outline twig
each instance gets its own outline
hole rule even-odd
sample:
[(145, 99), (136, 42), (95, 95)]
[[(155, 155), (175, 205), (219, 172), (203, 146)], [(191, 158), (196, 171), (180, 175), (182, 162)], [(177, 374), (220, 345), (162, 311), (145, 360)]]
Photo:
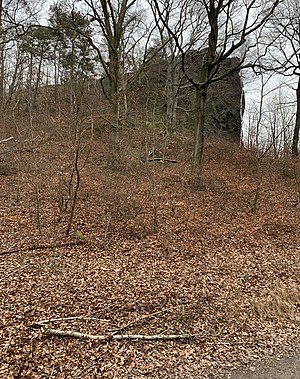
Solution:
[(0, 141), (0, 144), (3, 143), (7, 142), (13, 139), (14, 139), (14, 137), (10, 137), (6, 139)]
[(74, 159), (71, 177), (75, 176), (75, 184), (74, 184), (72, 200), (71, 206), (68, 223), (67, 228), (65, 232), (65, 234), (68, 238), (72, 223), (74, 216), (76, 202), (79, 188), (80, 180), (80, 175), (78, 165), (79, 151), (79, 147), (80, 141), (77, 141), (77, 145), (75, 149)]
[(131, 322), (126, 325), (125, 325), (113, 330), (110, 330), (108, 331), (114, 333), (122, 331), (133, 325), (134, 325), (146, 319), (153, 317), (166, 311), (167, 310), (162, 310), (151, 314), (143, 316), (140, 318)]
[(161, 158), (158, 157), (154, 158), (148, 158), (147, 161), (150, 162), (162, 162), (162, 163), (166, 162), (173, 163), (177, 163), (177, 160), (173, 159), (163, 158), (163, 157)]
[(110, 320), (97, 318), (98, 317), (92, 317), (78, 316), (74, 316), (72, 317), (60, 318), (56, 318), (44, 320), (41, 320), (33, 323), (32, 326), (36, 326), (41, 327), (45, 325), (53, 322), (64, 321), (77, 320), (90, 321), (97, 321), (110, 322)]
[(222, 345), (226, 346), (241, 345), (247, 345), (247, 344), (251, 345), (255, 345), (255, 342), (245, 341), (235, 341), (219, 342), (215, 342), (207, 341), (206, 344), (211, 345)]
[(105, 335), (93, 335), (82, 333), (70, 331), (65, 331), (56, 329), (44, 328), (42, 330), (45, 335), (64, 337), (69, 337), (81, 339), (85, 339), (102, 341), (119, 340), (146, 340), (150, 341), (159, 340), (172, 340), (189, 339), (193, 336), (187, 334), (169, 335), (154, 335), (126, 334), (122, 335), (122, 334), (115, 335), (111, 334)]

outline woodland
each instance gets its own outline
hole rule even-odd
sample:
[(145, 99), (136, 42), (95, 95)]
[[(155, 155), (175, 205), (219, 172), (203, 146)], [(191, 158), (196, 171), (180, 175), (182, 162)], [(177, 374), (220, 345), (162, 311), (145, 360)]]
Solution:
[(300, 122), (299, 51), (300, 42), (299, 25), (300, 7), (297, 1), (183, 0), (119, 0), (39, 2), (14, 0), (0, 0), (0, 378), (229, 378), (233, 370), (272, 356), (297, 350), (300, 340), (300, 179), (299, 138)]

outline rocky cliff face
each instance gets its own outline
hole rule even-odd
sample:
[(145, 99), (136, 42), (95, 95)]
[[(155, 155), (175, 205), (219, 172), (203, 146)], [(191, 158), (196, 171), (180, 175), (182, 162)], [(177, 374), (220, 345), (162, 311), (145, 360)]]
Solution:
[[(207, 135), (217, 135), (226, 137), (238, 142), (240, 141), (242, 125), (242, 115), (244, 106), (243, 87), (239, 71), (234, 71), (219, 81), (212, 83), (209, 88), (208, 94), (206, 114), (206, 131)], [(142, 74), (140, 78), (139, 89), (143, 89), (143, 97), (147, 97), (147, 105), (155, 107), (155, 112), (162, 114), (166, 114), (170, 93), (168, 93), (168, 78), (170, 75), (170, 66), (165, 59), (156, 57), (149, 65)], [(177, 110), (177, 127), (193, 127), (193, 114), (195, 91), (186, 79), (181, 67), (181, 63), (178, 61), (176, 66), (173, 62), (173, 70), (171, 70), (171, 74), (175, 80), (175, 86), (179, 84), (178, 96), (176, 100)], [(185, 68), (188, 75), (196, 80), (202, 63), (204, 51), (191, 53), (187, 58)], [(234, 67), (238, 65), (238, 58), (229, 58), (224, 61), (219, 69), (218, 76), (230, 71)]]
[[(224, 77), (222, 80), (214, 82), (210, 87), (208, 93), (206, 116), (206, 126), (208, 133), (224, 135), (238, 142), (240, 142), (242, 125), (242, 116), (244, 109), (244, 95), (242, 82), (239, 71), (234, 71), (234, 72)], [(228, 58), (222, 65), (219, 70), (220, 75), (226, 72), (229, 72), (231, 68), (236, 67), (238, 63), (238, 58)]]

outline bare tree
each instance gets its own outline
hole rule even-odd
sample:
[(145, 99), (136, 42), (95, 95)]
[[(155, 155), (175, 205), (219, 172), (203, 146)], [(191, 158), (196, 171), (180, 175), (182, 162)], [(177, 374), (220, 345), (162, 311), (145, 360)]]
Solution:
[[(244, 67), (248, 67), (254, 63), (246, 60), (248, 51), (256, 46), (250, 40), (251, 36), (254, 32), (263, 28), (279, 4), (281, 0), (271, 1), (253, 1), (242, 2), (238, 0), (221, 0), (181, 1), (181, 5), (191, 10), (192, 25), (195, 25), (193, 32), (194, 38), (198, 40), (198, 45), (205, 46), (206, 51), (196, 79), (188, 74), (185, 65), (187, 54), (187, 50), (183, 50), (176, 34), (172, 29), (168, 21), (163, 18), (164, 1), (154, 0), (153, 1), (161, 20), (170, 33), (182, 55), (183, 61), (183, 68), (186, 74), (187, 78), (195, 89), (196, 104), (195, 115), (195, 135), (193, 153), (192, 183), (196, 188), (200, 183), (201, 179), (201, 170), (204, 146), (204, 136), (205, 112), (208, 89), (211, 84), (234, 71)], [(224, 73), (220, 74), (219, 70), (222, 62), (234, 54), (239, 54), (240, 58), (237, 62), (235, 67)]]
[(297, 104), (295, 124), (293, 133), (292, 154), (295, 157), (299, 155), (299, 144), (300, 122), (300, 41), (300, 3), (296, 0), (291, 0), (282, 4), (272, 18), (272, 24), (269, 34), (274, 42), (270, 51), (270, 60), (266, 62), (266, 68), (270, 70), (270, 69), (289, 77), (292, 75), (297, 78), (296, 89), (296, 100)]
[(300, 121), (300, 75), (298, 78), (298, 82), (296, 92), (297, 105), (296, 116), (294, 131), (293, 136), (292, 152), (293, 156), (297, 156), (299, 155), (299, 151), (298, 147), (299, 143)]
[[(165, 25), (165, 21), (168, 25), (172, 23), (172, 28), (178, 39), (177, 43), (181, 42), (181, 47), (184, 48), (184, 34), (186, 27), (186, 21), (187, 17), (185, 7), (178, 8), (178, 0), (173, 0), (165, 2), (165, 6), (162, 10), (163, 14), (159, 13), (157, 8), (151, 0), (149, 2), (158, 32), (158, 40), (154, 48), (154, 54), (158, 54), (158, 58), (162, 64), (166, 66), (164, 94), (166, 102), (166, 123), (165, 127), (167, 133), (174, 131), (176, 123), (176, 113), (178, 105), (178, 100), (179, 90), (182, 83), (182, 76), (180, 70), (181, 64), (179, 51), (175, 42), (169, 30)], [(163, 16), (164, 22), (161, 21), (161, 16)]]
[[(89, 38), (89, 41), (96, 51), (109, 83), (109, 90), (106, 96), (110, 99), (112, 119), (109, 130), (109, 157), (108, 162), (111, 167), (117, 167), (120, 159), (119, 150), (119, 130), (120, 108), (120, 95), (122, 91), (122, 85), (121, 76), (123, 64), (122, 63), (127, 30), (136, 22), (137, 16), (133, 8), (138, 0), (124, 0), (120, 1), (108, 0), (101, 0), (96, 3), (91, 0), (82, 0), (87, 10), (87, 13), (99, 33), (96, 39)], [(103, 36), (106, 47), (104, 52), (99, 43)]]
[(295, 103), (290, 98), (289, 94), (284, 88), (280, 87), (267, 99), (265, 110), (265, 126), (268, 137), (268, 144), (272, 145), (274, 159), (288, 154), (291, 148), (293, 140), (293, 135), (295, 120)]
[(3, 0), (0, 0), (0, 102), (1, 106), (3, 104), (4, 90), (4, 40), (3, 21)]
[[(15, 81), (17, 80), (19, 71), (20, 55), (18, 52), (18, 46), (17, 41), (31, 23), (35, 22), (40, 9), (41, 0), (34, 1), (16, 0), (0, 0), (0, 105), (3, 110), (7, 104), (7, 96), (10, 100), (12, 91), (15, 86)], [(11, 57), (13, 56), (12, 52), (15, 52), (15, 57)]]

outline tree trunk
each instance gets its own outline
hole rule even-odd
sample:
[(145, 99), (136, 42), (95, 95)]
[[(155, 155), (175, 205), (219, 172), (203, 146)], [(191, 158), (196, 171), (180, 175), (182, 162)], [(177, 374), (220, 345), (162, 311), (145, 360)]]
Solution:
[(201, 86), (196, 89), (196, 100), (195, 129), (194, 148), (193, 152), (192, 175), (192, 185), (195, 189), (199, 189), (201, 185), (202, 163), (204, 148), (204, 137), (205, 115), (205, 110), (207, 95), (207, 86)]
[(11, 83), (10, 82), (9, 88), (8, 95), (4, 105), (5, 108), (11, 106), (12, 100), (15, 93), (18, 88), (18, 77), (22, 76), (21, 75), (22, 68), (21, 55), (21, 51), (18, 47), (17, 53), (15, 67), (14, 66), (14, 71)]
[(3, 108), (4, 106), (4, 100), (5, 100), (4, 96), (5, 92), (4, 83), (4, 58), (5, 60), (4, 53), (4, 34), (2, 18), (3, 18), (3, 0), (0, 0), (0, 107)]
[(298, 146), (299, 141), (300, 123), (300, 75), (298, 79), (298, 84), (296, 92), (297, 103), (296, 118), (294, 130), (293, 135), (292, 150), (292, 154), (295, 158), (296, 157), (299, 155)]
[(69, 82), (69, 86), (70, 106), (70, 110), (71, 114), (75, 113), (76, 109), (75, 108), (75, 103), (76, 101), (74, 88), (75, 82), (74, 65), (75, 53), (74, 55), (75, 44), (74, 40), (72, 40), (71, 59), (71, 64)]
[(176, 122), (176, 115), (178, 100), (179, 73), (176, 60), (172, 57), (171, 62), (168, 61), (167, 77), (166, 84), (166, 88), (167, 112), (166, 129), (167, 133), (171, 133), (175, 130)]
[(54, 52), (54, 96), (55, 104), (58, 104), (59, 100), (59, 92), (60, 74), (60, 63), (59, 65), (60, 60), (60, 56), (58, 50), (57, 52), (57, 47), (56, 45)]
[(207, 97), (208, 89), (210, 84), (209, 79), (212, 73), (213, 65), (216, 55), (218, 36), (218, 10), (214, 7), (214, 2), (210, 1), (210, 10), (208, 16), (209, 17), (210, 29), (207, 52), (204, 54), (203, 59), (202, 66), (199, 73), (199, 81), (196, 87), (196, 106), (195, 129), (195, 138), (193, 156), (192, 184), (196, 190), (202, 188), (202, 169), (203, 161), (202, 163), (204, 148), (204, 137), (205, 117)]
[(34, 108), (36, 107), (36, 103), (38, 92), (38, 90), (40, 85), (42, 73), (42, 67), (44, 51), (44, 47), (42, 47), (41, 55), (39, 59), (37, 74), (34, 85), (33, 95), (32, 98), (32, 107)]
[(111, 114), (112, 119), (109, 128), (109, 146), (108, 165), (113, 169), (117, 169), (120, 163), (119, 138), (119, 61), (117, 57), (111, 57), (110, 64), (110, 88)]

